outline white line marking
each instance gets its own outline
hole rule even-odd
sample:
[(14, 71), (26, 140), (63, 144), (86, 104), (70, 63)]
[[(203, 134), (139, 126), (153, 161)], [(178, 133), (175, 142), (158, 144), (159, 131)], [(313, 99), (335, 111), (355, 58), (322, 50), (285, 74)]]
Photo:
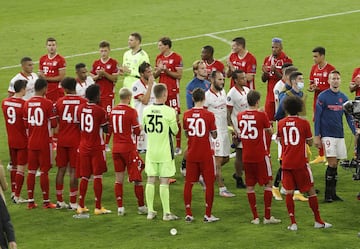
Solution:
[[(222, 38), (216, 36), (214, 35), (239, 31), (259, 28), (279, 25), (291, 23), (308, 21), (330, 17), (345, 15), (356, 13), (360, 12), (360, 8), (359, 10), (355, 10), (336, 13), (317, 16), (305, 18), (289, 20), (270, 23), (257, 25), (253, 26), (238, 28), (226, 30), (214, 32), (212, 33), (189, 36), (178, 38), (172, 39), (172, 41), (181, 41), (191, 39), (202, 38), (200, 37), (208, 36), (223, 41)], [(99, 52), (97, 51), (91, 51), (93, 52), (88, 52), (84, 53), (76, 54), (65, 56), (65, 58), (71, 58), (89, 55), (96, 54)], [(0, 70), (2, 70), (14, 68), (21, 66), (19, 64), (17, 65), (6, 66), (0, 67)], [(117, 48), (111, 49), (114, 51), (119, 51), (128, 49), (128, 47), (119, 47), (121, 48)], [(146, 43), (142, 44), (143, 47), (157, 44), (157, 42), (152, 42), (150, 43)], [(37, 62), (34, 63), (37, 64)]]

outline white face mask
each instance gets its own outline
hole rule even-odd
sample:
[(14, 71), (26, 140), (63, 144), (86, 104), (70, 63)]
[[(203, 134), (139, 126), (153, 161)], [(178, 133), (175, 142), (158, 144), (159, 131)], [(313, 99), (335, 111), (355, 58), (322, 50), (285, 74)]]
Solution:
[(299, 90), (302, 90), (304, 87), (304, 82), (297, 82), (297, 86)]

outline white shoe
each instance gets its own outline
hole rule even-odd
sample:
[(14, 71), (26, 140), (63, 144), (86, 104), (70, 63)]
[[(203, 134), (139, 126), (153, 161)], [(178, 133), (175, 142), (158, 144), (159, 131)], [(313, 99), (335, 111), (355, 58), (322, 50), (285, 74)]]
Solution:
[(106, 144), (105, 147), (105, 151), (107, 152), (111, 152), (111, 150), (109, 144)]
[(253, 224), (258, 225), (260, 222), (260, 220), (261, 219), (257, 218), (253, 220), (252, 219), (251, 224)]
[(11, 166), (10, 161), (7, 166), (7, 170), (10, 171), (11, 171), (12, 168), (12, 164)]
[(178, 220), (179, 218), (179, 217), (171, 213), (166, 213), (165, 215), (164, 213), (163, 220), (165, 221), (169, 221)]
[(226, 189), (219, 192), (219, 194), (220, 196), (225, 197), (234, 197), (237, 196)]
[(138, 213), (139, 215), (143, 215), (148, 214), (148, 208), (145, 206), (140, 206), (142, 207), (138, 207)]
[(276, 224), (281, 223), (281, 220), (280, 219), (276, 219), (276, 218), (272, 216), (268, 219), (264, 218), (263, 223), (264, 224)]
[(332, 226), (332, 224), (324, 222), (324, 223), (315, 222), (314, 224), (314, 228), (320, 229), (318, 228), (325, 228), (325, 229), (327, 228), (331, 228)]
[(194, 221), (194, 217), (189, 215), (186, 215), (185, 220), (185, 222), (190, 223)]
[(21, 198), (23, 197), (18, 197), (14, 196), (12, 199), (15, 204), (28, 203), (28, 200), (26, 199)]
[(211, 217), (205, 215), (204, 218), (204, 222), (206, 223), (215, 222), (220, 220), (220, 218), (216, 217), (213, 215), (209, 216)]
[(177, 156), (182, 154), (182, 152), (181, 148), (178, 148), (178, 146), (175, 150), (174, 155)]
[(234, 158), (236, 157), (236, 152), (232, 152), (229, 156), (230, 160), (232, 158)]
[(78, 204), (76, 203), (69, 203), (69, 205), (68, 209), (71, 210), (77, 210), (78, 206)]
[(125, 208), (123, 207), (118, 207), (118, 216), (124, 216), (125, 214)]
[(63, 201), (61, 202), (57, 201), (56, 205), (56, 209), (68, 209), (69, 207), (70, 206)]
[(293, 231), (297, 231), (298, 229), (297, 225), (298, 224), (294, 223), (287, 227), (288, 230)]
[(157, 216), (157, 212), (155, 211), (148, 211), (147, 218), (148, 220), (152, 220), (153, 219)]
[(180, 172), (184, 178), (186, 175), (186, 168), (182, 168), (182, 165), (180, 168)]

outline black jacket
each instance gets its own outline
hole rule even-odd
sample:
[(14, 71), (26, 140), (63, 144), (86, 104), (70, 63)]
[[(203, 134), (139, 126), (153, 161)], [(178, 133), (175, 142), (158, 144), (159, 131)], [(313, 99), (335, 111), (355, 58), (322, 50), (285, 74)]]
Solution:
[(8, 248), (8, 242), (15, 241), (15, 235), (13, 226), (10, 220), (10, 216), (8, 212), (7, 208), (0, 194), (0, 248)]

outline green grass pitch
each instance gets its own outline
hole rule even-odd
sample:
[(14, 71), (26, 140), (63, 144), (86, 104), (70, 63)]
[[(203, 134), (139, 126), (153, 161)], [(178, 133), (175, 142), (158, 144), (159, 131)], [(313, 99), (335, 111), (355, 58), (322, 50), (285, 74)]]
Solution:
[[(90, 66), (98, 56), (98, 42), (104, 39), (110, 41), (112, 49), (111, 56), (121, 62), (123, 53), (127, 48), (128, 34), (137, 31), (143, 35), (143, 47), (148, 53), (153, 64), (158, 52), (156, 42), (162, 35), (173, 38), (173, 50), (183, 55), (185, 71), (181, 83), (183, 111), (185, 108), (185, 87), (192, 77), (191, 63), (200, 57), (201, 46), (212, 45), (215, 49), (215, 57), (224, 59), (230, 51), (230, 41), (237, 36), (245, 36), (248, 48), (257, 58), (258, 70), (256, 77), (256, 86), (265, 100), (265, 86), (260, 79), (263, 58), (271, 53), (271, 37), (283, 37), (284, 49), (307, 79), (313, 62), (311, 50), (316, 46), (324, 46), (327, 51), (327, 60), (342, 73), (342, 90), (351, 98), (348, 87), (353, 69), (359, 66), (360, 18), (360, 2), (352, 0), (304, 1), (268, 0), (246, 1), (242, 0), (208, 1), (166, 1), (158, 0), (118, 1), (110, 0), (101, 2), (92, 0), (84, 1), (61, 1), (2, 1), (0, 19), (0, 99), (7, 96), (8, 81), (20, 70), (18, 66), (21, 56), (31, 56), (35, 62), (45, 51), (45, 39), (51, 35), (58, 40), (58, 52), (67, 57), (67, 75), (74, 76), (74, 64), (83, 62)], [(25, 205), (10, 204), (10, 193), (6, 192), (9, 210), (16, 230), (18, 248), (215, 248), (358, 248), (360, 242), (356, 235), (360, 230), (359, 202), (355, 197), (360, 188), (359, 182), (352, 181), (350, 173), (339, 168), (338, 192), (345, 202), (328, 204), (323, 203), (325, 165), (313, 165), (316, 187), (322, 192), (319, 196), (322, 217), (335, 226), (329, 230), (314, 230), (312, 213), (307, 203), (296, 202), (296, 212), (299, 230), (292, 233), (286, 229), (289, 221), (284, 201), (273, 201), (272, 213), (284, 222), (278, 225), (250, 225), (252, 217), (244, 190), (235, 189), (235, 184), (231, 176), (233, 172), (233, 160), (224, 167), (225, 184), (236, 194), (235, 198), (226, 199), (219, 197), (216, 190), (213, 213), (222, 219), (215, 224), (204, 224), (201, 220), (204, 210), (204, 198), (200, 185), (193, 188), (193, 212), (197, 222), (186, 225), (184, 221), (166, 222), (159, 219), (150, 221), (136, 213), (136, 202), (131, 184), (125, 184), (124, 202), (127, 212), (126, 217), (117, 217), (113, 190), (114, 176), (111, 158), (108, 153), (108, 173), (104, 174), (103, 205), (112, 210), (113, 214), (97, 217), (91, 215), (90, 219), (72, 219), (72, 212), (65, 210), (27, 210)], [(172, 211), (184, 218), (183, 191), (183, 178), (177, 173), (177, 181), (170, 189)], [(4, 122), (1, 114), (0, 129), (0, 157), (6, 166), (9, 159)], [(50, 171), (51, 183), (51, 199), (55, 201), (55, 181), (56, 167)], [(263, 215), (262, 188), (257, 188), (258, 214)], [(346, 138), (349, 157), (352, 156), (353, 141), (346, 126)], [(94, 209), (92, 185), (90, 183), (87, 198), (87, 207)], [(272, 144), (273, 172), (277, 171), (276, 147)], [(308, 119), (311, 120), (312, 93), (307, 96)], [(36, 199), (41, 202), (39, 181), (37, 177)], [(155, 197), (155, 208), (161, 212), (160, 199)], [(177, 236), (171, 236), (169, 232), (172, 227), (178, 230)], [(121, 76), (115, 89), (122, 87)], [(179, 169), (181, 157), (176, 157), (176, 162)], [(186, 147), (186, 141), (183, 137), (182, 146)], [(26, 197), (26, 183), (23, 192)], [(228, 89), (229, 79), (226, 83)]]

